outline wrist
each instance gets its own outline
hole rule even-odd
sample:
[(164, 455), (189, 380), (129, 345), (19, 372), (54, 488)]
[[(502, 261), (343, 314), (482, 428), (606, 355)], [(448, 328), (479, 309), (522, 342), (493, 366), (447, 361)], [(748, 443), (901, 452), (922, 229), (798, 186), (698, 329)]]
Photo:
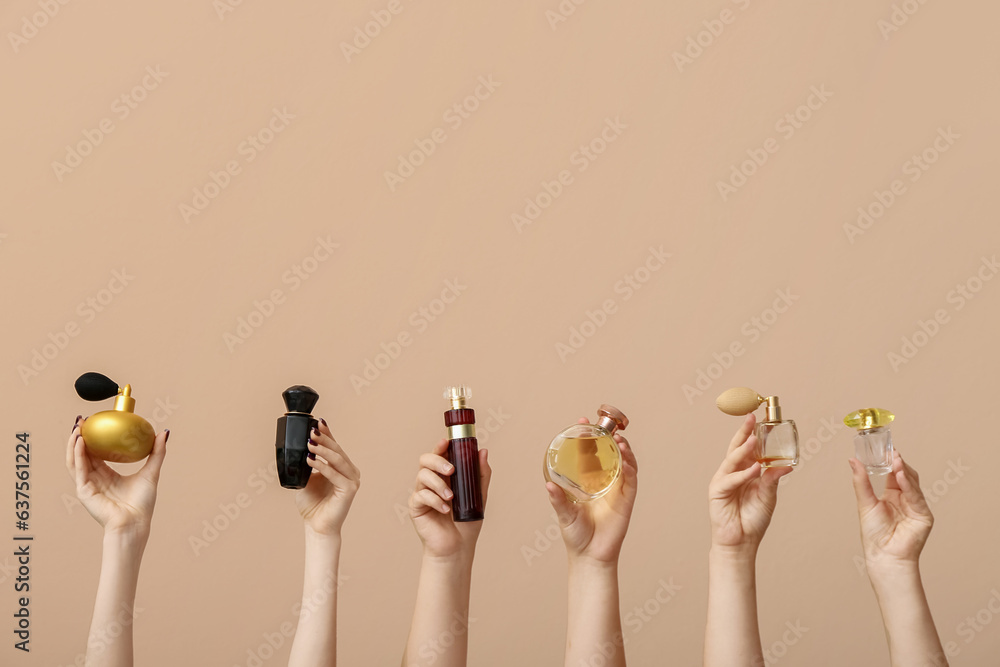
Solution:
[(311, 545), (318, 546), (333, 547), (339, 549), (342, 541), (341, 535), (339, 530), (330, 532), (324, 531), (317, 531), (308, 524), (305, 524), (305, 534), (307, 546)]
[(753, 567), (755, 564), (759, 544), (723, 545), (713, 543), (710, 549), (710, 563)]
[(872, 585), (878, 589), (881, 584), (894, 585), (902, 582), (920, 580), (919, 562), (915, 559), (875, 558), (866, 557), (866, 570)]
[(437, 554), (424, 550), (423, 558), (424, 563), (434, 567), (441, 567), (453, 570), (472, 572), (471, 571), (475, 555), (475, 547), (461, 549), (451, 554)]
[(617, 556), (610, 560), (598, 559), (588, 556), (580, 554), (570, 554), (568, 557), (568, 567), (570, 574), (594, 574), (599, 575), (611, 573), (617, 575), (619, 561)]
[(133, 550), (138, 549), (141, 553), (149, 539), (150, 529), (149, 524), (139, 524), (113, 525), (109, 524), (104, 527), (104, 545)]

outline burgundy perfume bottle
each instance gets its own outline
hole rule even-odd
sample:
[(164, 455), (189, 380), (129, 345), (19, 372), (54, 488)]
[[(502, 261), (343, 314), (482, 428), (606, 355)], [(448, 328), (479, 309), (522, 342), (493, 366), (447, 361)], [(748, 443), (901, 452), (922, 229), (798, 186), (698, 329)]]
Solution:
[(444, 397), (450, 400), (452, 408), (444, 413), (445, 424), (448, 428), (449, 445), (446, 456), (455, 468), (449, 482), (453, 493), (452, 506), (454, 522), (478, 521), (484, 519), (484, 511), (481, 487), (478, 442), (475, 436), (475, 417), (474, 410), (466, 407), (466, 399), (471, 398), (471, 388), (464, 386), (452, 386), (445, 389)]
[(312, 417), (311, 412), (319, 397), (318, 393), (308, 386), (297, 385), (288, 388), (281, 394), (288, 412), (277, 420), (276, 445), (276, 462), (280, 484), (283, 488), (300, 489), (305, 487), (313, 469), (307, 464), (308, 449), (307, 445), (311, 430), (318, 427), (318, 421)]

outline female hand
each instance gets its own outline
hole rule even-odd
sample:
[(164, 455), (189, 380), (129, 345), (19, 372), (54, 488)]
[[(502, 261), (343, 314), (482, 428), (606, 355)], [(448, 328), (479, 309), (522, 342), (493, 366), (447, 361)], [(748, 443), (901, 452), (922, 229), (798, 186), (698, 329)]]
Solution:
[(864, 465), (854, 458), (848, 460), (853, 472), (853, 481), (857, 499), (863, 547), (868, 566), (898, 563), (916, 563), (933, 525), (933, 516), (920, 488), (918, 474), (902, 458), (898, 451), (894, 451), (891, 473), (888, 477), (885, 491), (881, 500), (875, 494)]
[[(637, 492), (637, 461), (628, 441), (620, 433), (615, 433), (614, 438), (622, 454), (622, 472), (616, 485), (602, 497), (589, 502), (575, 503), (569, 500), (562, 488), (552, 482), (547, 482), (546, 487), (551, 505), (556, 512), (569, 559), (589, 559), (601, 563), (616, 563), (628, 528)], [(590, 423), (585, 417), (577, 421), (581, 424)]]
[[(476, 543), (484, 521), (455, 522), (451, 514), (451, 502), (453, 495), (448, 480), (455, 468), (445, 457), (448, 447), (448, 439), (442, 439), (431, 450), (420, 457), (414, 492), (409, 499), (410, 514), (414, 527), (424, 546), (425, 555), (440, 558), (448, 558), (463, 554), (469, 556), (474, 554)], [(479, 462), (484, 509), (486, 504), (492, 471), (488, 462), (488, 451), (482, 448), (479, 452)]]
[(78, 416), (67, 445), (66, 466), (75, 479), (78, 498), (90, 514), (104, 527), (106, 532), (131, 531), (148, 534), (155, 503), (160, 470), (165, 456), (169, 430), (165, 430), (156, 436), (151, 452), (142, 468), (132, 475), (123, 476), (110, 467), (107, 463), (89, 452), (80, 433), (83, 420)]
[(319, 535), (339, 536), (352, 502), (360, 486), (360, 472), (333, 437), (326, 421), (321, 419), (318, 428), (311, 431), (308, 447), (311, 456), (306, 459), (313, 471), (305, 487), (296, 492), (296, 504), (308, 528)]
[(761, 466), (754, 456), (757, 439), (753, 433), (755, 421), (754, 414), (749, 414), (730, 443), (726, 457), (709, 484), (709, 511), (712, 527), (712, 546), (728, 549), (756, 551), (767, 529), (776, 506), (778, 479), (792, 471), (792, 467), (779, 467), (767, 468), (761, 473)]

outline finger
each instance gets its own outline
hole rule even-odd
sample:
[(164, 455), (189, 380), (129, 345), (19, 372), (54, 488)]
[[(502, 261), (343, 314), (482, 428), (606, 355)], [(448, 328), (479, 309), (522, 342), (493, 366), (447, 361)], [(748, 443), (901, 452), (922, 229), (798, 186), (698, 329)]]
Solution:
[(79, 435), (79, 425), (81, 417), (82, 416), (78, 415), (75, 422), (67, 443), (66, 454), (66, 466), (71, 475), (75, 475), (75, 448), (76, 440)]
[(434, 510), (442, 514), (448, 514), (450, 510), (450, 505), (429, 489), (425, 488), (415, 492), (411, 495), (410, 504), (411, 510), (418, 515), (425, 513), (426, 509)]
[(852, 458), (848, 460), (853, 474), (852, 479), (858, 505), (859, 513), (865, 513), (877, 505), (879, 501), (872, 487), (870, 479), (864, 466), (856, 458)]
[(727, 454), (732, 452), (746, 441), (753, 431), (755, 423), (755, 415), (751, 413), (746, 416), (744, 421), (733, 437), (727, 450)]
[(318, 427), (313, 429), (310, 436), (319, 443), (341, 455), (348, 465), (356, 471), (360, 476), (360, 472), (347, 453), (331, 434), (328, 426), (324, 422), (320, 422)]
[(492, 476), (492, 469), (488, 460), (488, 449), (480, 449), (479, 454), (480, 482), (482, 495), (483, 505), (485, 507)]
[(444, 500), (450, 500), (454, 495), (448, 483), (439, 475), (433, 471), (427, 468), (421, 468), (418, 472), (416, 483), (415, 490), (419, 490), (425, 488), (429, 489), (439, 496)]
[(894, 451), (894, 458), (898, 456), (907, 475), (913, 484), (919, 486), (919, 476), (918, 472), (905, 461), (899, 453), (898, 451)]
[(448, 459), (437, 453), (426, 453), (420, 456), (419, 463), (420, 467), (431, 470), (441, 475), (448, 476), (452, 474), (455, 469)]
[(577, 423), (580, 424), (590, 424), (589, 419), (585, 417), (582, 417), (578, 419)]
[(918, 507), (926, 507), (926, 499), (919, 485), (919, 480), (915, 471), (907, 464), (901, 460), (903, 468), (893, 475), (904, 497), (908, 503)]
[(321, 459), (317, 458), (313, 459), (307, 458), (305, 463), (324, 476), (336, 488), (342, 489), (349, 488), (357, 482), (344, 475), (329, 463)]
[(755, 461), (751, 466), (743, 470), (719, 476), (713, 480), (710, 486), (710, 490), (712, 494), (723, 495), (728, 495), (739, 488), (759, 477), (761, 473), (761, 464)]
[(756, 435), (750, 435), (744, 442), (728, 453), (721, 464), (718, 472), (724, 475), (730, 474), (734, 472), (746, 469), (751, 463), (757, 443), (757, 439)]
[(310, 438), (307, 444), (308, 451), (317, 456), (321, 457), (342, 475), (349, 479), (358, 479), (360, 475), (358, 469), (348, 460), (344, 454), (321, 444)]
[(553, 482), (546, 482), (546, 488), (550, 502), (556, 513), (559, 524), (563, 527), (569, 526), (575, 521), (577, 510), (561, 488)]
[(778, 485), (780, 478), (792, 472), (793, 466), (780, 466), (778, 467), (771, 467), (764, 470), (761, 476), (761, 481), (758, 492), (762, 501), (767, 505), (772, 507), (776, 504)]
[(633, 451), (625, 438), (616, 434), (615, 437), (618, 442), (623, 461), (622, 471), (623, 483), (621, 489), (623, 496), (633, 502), (637, 493), (637, 462)]
[(140, 470), (140, 474), (151, 480), (154, 484), (158, 482), (160, 472), (166, 453), (166, 444), (170, 433), (169, 428), (158, 434), (154, 440), (153, 447), (148, 458), (143, 466)]
[(80, 437), (75, 444), (74, 449), (74, 457), (75, 479), (78, 492), (90, 481), (90, 476), (92, 468), (88, 454), (82, 437)]

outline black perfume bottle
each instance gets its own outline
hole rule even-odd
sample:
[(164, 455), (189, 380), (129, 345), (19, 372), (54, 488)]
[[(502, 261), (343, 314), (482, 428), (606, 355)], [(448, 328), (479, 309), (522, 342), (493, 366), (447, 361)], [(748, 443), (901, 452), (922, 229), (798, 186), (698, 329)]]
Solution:
[(311, 430), (318, 427), (318, 421), (312, 417), (311, 412), (319, 397), (317, 392), (305, 385), (294, 385), (281, 394), (288, 412), (277, 420), (276, 445), (276, 461), (280, 485), (285, 488), (298, 489), (305, 487), (313, 470), (307, 463), (308, 449), (307, 445)]

